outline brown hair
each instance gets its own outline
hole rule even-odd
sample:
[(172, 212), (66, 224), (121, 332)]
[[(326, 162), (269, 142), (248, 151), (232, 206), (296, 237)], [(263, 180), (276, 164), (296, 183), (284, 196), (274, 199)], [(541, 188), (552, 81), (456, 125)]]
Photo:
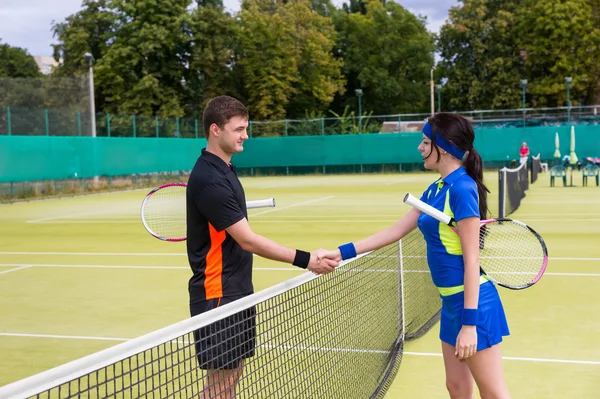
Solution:
[(221, 128), (232, 118), (237, 116), (248, 119), (248, 110), (241, 102), (234, 98), (229, 96), (219, 96), (210, 100), (204, 109), (203, 114), (203, 124), (204, 132), (207, 138), (210, 136), (210, 125), (215, 124)]
[(479, 196), (479, 210), (481, 219), (486, 219), (488, 214), (487, 199), (488, 190), (483, 181), (483, 163), (481, 157), (473, 146), (475, 135), (473, 128), (469, 120), (459, 115), (451, 113), (437, 113), (428, 119), (433, 131), (432, 138), (432, 147), (436, 149), (439, 162), (440, 154), (439, 150), (435, 145), (435, 138), (438, 133), (447, 141), (451, 142), (461, 150), (467, 152), (466, 158), (463, 158), (463, 164), (468, 175), (476, 182)]

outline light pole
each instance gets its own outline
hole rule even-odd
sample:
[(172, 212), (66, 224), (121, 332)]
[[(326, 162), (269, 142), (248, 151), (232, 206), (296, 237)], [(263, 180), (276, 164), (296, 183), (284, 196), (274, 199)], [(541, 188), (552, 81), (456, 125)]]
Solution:
[(357, 97), (358, 101), (359, 124), (359, 133), (362, 134), (362, 105), (361, 100), (363, 93), (364, 92), (360, 89), (355, 89), (355, 93)]
[(526, 106), (526, 89), (528, 82), (526, 79), (523, 79), (519, 81), (522, 89), (522, 102), (523, 122), (523, 126), (525, 126), (526, 122), (526, 110), (525, 112)]
[(435, 69), (435, 66), (432, 66), (430, 73), (430, 91), (431, 111), (431, 115), (433, 116), (435, 112), (434, 97), (434, 86), (433, 73)]
[(570, 123), (571, 104), (570, 95), (570, 87), (572, 83), (572, 77), (565, 77), (564, 81), (567, 88), (567, 95), (568, 115), (568, 123)]
[(84, 58), (88, 61), (89, 69), (89, 87), (90, 103), (91, 135), (92, 137), (96, 137), (96, 123), (95, 106), (94, 87), (93, 64), (95, 60), (91, 53), (85, 53)]
[(437, 107), (437, 111), (438, 113), (441, 112), (441, 97), (442, 85), (440, 84), (436, 84), (435, 87), (437, 94), (437, 100), (438, 104)]

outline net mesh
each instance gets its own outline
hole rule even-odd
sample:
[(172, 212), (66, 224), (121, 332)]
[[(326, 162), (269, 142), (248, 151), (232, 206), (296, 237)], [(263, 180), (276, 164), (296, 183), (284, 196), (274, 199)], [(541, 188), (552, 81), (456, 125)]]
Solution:
[(20, 393), (20, 397), (55, 398), (87, 397), (135, 398), (197, 398), (204, 389), (215, 395), (222, 391), (219, 384), (219, 371), (209, 377), (203, 367), (235, 367), (239, 359), (246, 358), (235, 394), (235, 398), (303, 398), (308, 397), (379, 398), (384, 396), (399, 368), (403, 350), (404, 326), (414, 337), (430, 328), (439, 311), (440, 298), (423, 266), (425, 253), (422, 235), (417, 230), (402, 240), (347, 263), (333, 273), (318, 278), (308, 273), (222, 307), (158, 331), (0, 389), (0, 396)]
[(541, 171), (542, 170), (541, 161), (541, 156), (539, 153), (536, 158), (536, 156), (532, 156), (531, 167), (531, 184), (535, 183), (537, 181), (538, 175)]
[(527, 287), (538, 280), (541, 276), (547, 262), (547, 254), (545, 245), (540, 237), (526, 226), (518, 222), (507, 220), (488, 223), (480, 229), (480, 261), (482, 269), (493, 279), (501, 284), (515, 289)]
[(512, 169), (504, 168), (499, 171), (499, 210), (498, 214), (501, 219), (508, 216), (515, 212), (519, 207), (522, 199), (524, 198), (529, 187), (529, 182), (527, 164), (526, 162), (521, 164), (518, 168)]

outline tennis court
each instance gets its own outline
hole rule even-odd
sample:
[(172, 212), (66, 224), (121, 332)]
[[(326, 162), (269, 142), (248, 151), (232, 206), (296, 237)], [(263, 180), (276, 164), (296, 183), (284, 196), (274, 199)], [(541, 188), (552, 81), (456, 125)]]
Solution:
[[(151, 237), (139, 222), (139, 207), (146, 191), (142, 190), (0, 206), (0, 229), (3, 239), (0, 245), (0, 354), (0, 386), (171, 324), (188, 317), (187, 282), (190, 276), (184, 243), (165, 243)], [(503, 345), (507, 380), (514, 398), (596, 398), (600, 389), (600, 347), (596, 344), (600, 331), (600, 226), (600, 187), (581, 187), (581, 174), (575, 173), (574, 187), (549, 187), (549, 177), (545, 173), (530, 189), (514, 217), (531, 225), (544, 237), (548, 246), (550, 260), (547, 273), (537, 285), (528, 290), (516, 292), (501, 290), (512, 334)], [(410, 209), (401, 202), (405, 192), (419, 194), (436, 177), (431, 173), (408, 174), (274, 177), (243, 178), (248, 200), (276, 197), (277, 207), (250, 211), (250, 222), (255, 231), (288, 246), (310, 250), (320, 247), (331, 248), (348, 241), (359, 239), (394, 222)], [(399, 374), (386, 396), (392, 398), (446, 398), (443, 366), (436, 326), (422, 338), (407, 343)], [(253, 283), (258, 291), (301, 274), (298, 268), (256, 257)], [(497, 172), (488, 172), (485, 179), (494, 193), (497, 189)], [(492, 211), (498, 207), (493, 194), (489, 199)]]

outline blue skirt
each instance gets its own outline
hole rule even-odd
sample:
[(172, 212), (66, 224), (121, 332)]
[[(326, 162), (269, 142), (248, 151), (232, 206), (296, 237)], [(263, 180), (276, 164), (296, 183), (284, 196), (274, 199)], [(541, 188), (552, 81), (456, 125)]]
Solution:
[[(477, 328), (477, 351), (480, 351), (502, 342), (502, 337), (510, 335), (508, 325), (503, 307), (497, 290), (495, 286), (492, 282), (487, 282), (480, 285), (479, 301), (478, 306), (479, 312)], [(442, 306), (440, 326), (440, 339), (444, 342), (449, 344), (455, 346), (458, 335), (462, 327), (462, 311), (464, 307), (464, 291), (450, 296), (442, 297)]]

